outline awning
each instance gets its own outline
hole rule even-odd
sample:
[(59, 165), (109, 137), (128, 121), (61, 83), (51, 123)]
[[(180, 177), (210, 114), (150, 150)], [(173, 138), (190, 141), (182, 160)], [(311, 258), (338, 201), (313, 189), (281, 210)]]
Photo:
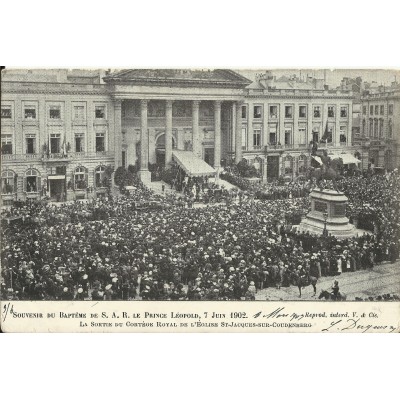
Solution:
[(48, 178), (48, 180), (61, 180), (65, 179), (65, 175), (49, 175)]
[(321, 165), (323, 164), (322, 159), (318, 156), (313, 156), (311, 157)]
[(361, 160), (358, 159), (351, 154), (349, 153), (341, 153), (343, 154), (338, 154), (330, 155), (331, 160), (332, 159), (336, 159), (341, 158), (343, 162), (343, 164), (356, 164), (361, 163)]
[(203, 160), (198, 157), (191, 151), (173, 150), (173, 157), (175, 160), (185, 172), (188, 176), (212, 176), (216, 174), (215, 169), (209, 165)]

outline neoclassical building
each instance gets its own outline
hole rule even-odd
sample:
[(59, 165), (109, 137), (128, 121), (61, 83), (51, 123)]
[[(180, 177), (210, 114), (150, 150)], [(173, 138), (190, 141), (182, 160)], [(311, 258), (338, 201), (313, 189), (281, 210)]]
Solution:
[[(363, 145), (352, 136), (352, 113), (353, 95), (350, 90), (340, 89), (330, 90), (322, 81), (308, 77), (302, 80), (294, 76), (277, 79), (270, 73), (256, 75), (254, 82), (231, 70), (134, 69), (111, 72), (102, 70), (2, 70), (1, 120), (2, 204), (48, 195), (55, 199), (66, 198), (71, 199), (95, 196), (105, 192), (109, 172), (121, 166), (137, 165), (142, 181), (150, 180), (149, 165), (168, 166), (172, 160), (182, 164), (192, 159), (196, 168), (203, 168), (207, 163), (218, 174), (223, 160), (233, 160), (237, 163), (244, 158), (258, 169), (264, 181), (282, 176), (292, 180), (304, 174), (311, 160), (310, 141), (324, 139), (324, 145), (332, 156), (342, 156), (349, 162), (359, 163), (358, 158), (369, 160), (363, 153)], [(360, 166), (367, 168), (367, 161)]]
[[(108, 170), (123, 166), (139, 164), (139, 175), (145, 181), (150, 179), (149, 163), (167, 165), (171, 162), (174, 150), (191, 151), (195, 157), (208, 163), (218, 170), (222, 159), (234, 144), (234, 139), (241, 136), (241, 121), (237, 122), (244, 99), (244, 88), (252, 82), (231, 70), (146, 70), (142, 69), (108, 73), (104, 71), (69, 70), (14, 70), (2, 72), (1, 126), (2, 156), (2, 200), (6, 205), (17, 199), (39, 198), (45, 194), (58, 199), (68, 193), (70, 198), (81, 198), (105, 193), (105, 175)], [(242, 156), (239, 147), (237, 160)]]

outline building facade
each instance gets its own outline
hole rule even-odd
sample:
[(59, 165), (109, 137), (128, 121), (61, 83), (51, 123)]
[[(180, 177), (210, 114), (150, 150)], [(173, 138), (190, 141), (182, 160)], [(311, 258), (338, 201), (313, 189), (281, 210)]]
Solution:
[(242, 134), (232, 123), (232, 115), (238, 114), (244, 99), (244, 88), (252, 82), (230, 70), (199, 71), (183, 70), (127, 70), (113, 74), (100, 71), (32, 70), (2, 72), (1, 125), (2, 157), (2, 200), (5, 205), (17, 200), (38, 199), (46, 195), (54, 199), (69, 199), (94, 197), (106, 192), (110, 172), (120, 166), (137, 165), (140, 177), (145, 181), (150, 179), (149, 164), (167, 165), (171, 162), (173, 149), (192, 151), (195, 156), (204, 159), (218, 170), (230, 138)]
[(289, 179), (294, 179), (305, 174), (311, 160), (311, 141), (321, 142), (319, 148), (326, 148), (331, 155), (344, 153), (359, 156), (356, 148), (353, 143), (353, 91), (340, 89), (330, 90), (324, 85), (323, 81), (308, 76), (304, 81), (295, 76), (276, 79), (270, 72), (257, 76), (255, 81), (246, 89), (245, 103), (242, 107), (242, 153), (244, 157), (261, 169), (262, 176), (268, 180), (283, 176)]
[(400, 159), (400, 149), (399, 145), (400, 135), (400, 85), (394, 83), (389, 88), (380, 86), (374, 89), (368, 89), (363, 92), (361, 98), (361, 123), (360, 136), (357, 141), (361, 148), (364, 155), (363, 162), (373, 168), (384, 169), (391, 169), (399, 167)]
[[(265, 181), (282, 176), (288, 179), (295, 179), (305, 174), (311, 160), (310, 141), (322, 141), (319, 146), (327, 149), (331, 155), (347, 153), (363, 160), (362, 166), (365, 170), (372, 158), (375, 164), (382, 165), (381, 155), (389, 151), (400, 125), (398, 92), (385, 95), (367, 95), (362, 98), (362, 120), (361, 133), (353, 129), (353, 92), (347, 88), (329, 89), (323, 81), (309, 77), (301, 79), (294, 76), (277, 79), (270, 73), (257, 75), (253, 82), (230, 70), (137, 70), (133, 69), (114, 72), (98, 70), (11, 70), (2, 72), (1, 114), (2, 204), (10, 204), (16, 200), (38, 199), (46, 195), (54, 199), (70, 199), (95, 197), (106, 192), (111, 172), (120, 166), (135, 165), (142, 180), (149, 180), (151, 165), (168, 166), (173, 158), (174, 150), (185, 150), (212, 165), (218, 172), (223, 162), (247, 160), (256, 167)], [(380, 139), (381, 135), (386, 140), (384, 148), (379, 145), (378, 156), (374, 156), (375, 146), (372, 139), (367, 149), (364, 137)]]

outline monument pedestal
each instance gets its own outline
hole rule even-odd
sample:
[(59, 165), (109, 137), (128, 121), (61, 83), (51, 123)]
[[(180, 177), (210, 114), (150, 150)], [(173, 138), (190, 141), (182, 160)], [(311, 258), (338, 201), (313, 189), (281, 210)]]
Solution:
[(298, 232), (307, 232), (316, 235), (324, 235), (324, 229), (326, 229), (328, 235), (332, 235), (339, 238), (348, 238), (358, 236), (359, 232), (353, 225), (349, 223), (349, 219), (346, 216), (346, 206), (349, 199), (342, 193), (331, 190), (314, 190), (310, 193), (311, 205), (311, 210), (301, 222), (298, 228)]
[(142, 182), (142, 183), (146, 184), (147, 183), (151, 183), (151, 172), (147, 170), (140, 170), (138, 173), (139, 177)]

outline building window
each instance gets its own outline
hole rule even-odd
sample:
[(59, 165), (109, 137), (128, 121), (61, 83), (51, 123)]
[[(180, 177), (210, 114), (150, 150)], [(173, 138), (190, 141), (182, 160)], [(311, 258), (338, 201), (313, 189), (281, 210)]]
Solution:
[(333, 118), (335, 117), (334, 106), (328, 106), (328, 118)]
[(255, 105), (254, 108), (254, 118), (262, 118), (262, 106), (258, 105)]
[(374, 137), (378, 137), (378, 119), (374, 119)]
[(4, 154), (11, 154), (13, 153), (12, 144), (12, 135), (10, 134), (3, 134), (5, 135), (1, 135), (1, 153)]
[(314, 118), (320, 118), (321, 116), (321, 107), (319, 106), (314, 106)]
[(272, 145), (276, 145), (277, 143), (277, 128), (275, 125), (274, 127), (270, 127), (269, 136), (269, 144)]
[(105, 133), (96, 133), (96, 152), (104, 152), (105, 150)]
[(245, 105), (244, 104), (241, 108), (241, 118), (243, 119), (247, 119), (247, 106)]
[(313, 128), (312, 135), (312, 141), (316, 143), (320, 142), (319, 141), (319, 127), (317, 126)]
[(293, 106), (285, 106), (285, 118), (293, 118)]
[(87, 170), (83, 167), (78, 167), (75, 169), (74, 176), (74, 181), (75, 191), (76, 189), (80, 190), (88, 188), (87, 187)]
[(6, 106), (1, 106), (1, 118), (8, 119), (12, 119), (12, 110), (11, 106), (5, 105)]
[(289, 127), (285, 127), (285, 145), (290, 145), (291, 143), (292, 129)]
[(384, 115), (384, 105), (381, 105), (380, 108), (380, 115)]
[(300, 155), (299, 159), (298, 160), (298, 170), (299, 174), (305, 174), (307, 171), (307, 157), (304, 155)]
[(104, 105), (100, 105), (102, 106), (95, 106), (95, 118), (98, 119), (105, 119), (106, 117), (106, 106)]
[(389, 104), (388, 109), (388, 113), (389, 115), (393, 115), (393, 104)]
[(14, 172), (8, 170), (3, 172), (2, 173), (2, 193), (4, 194), (8, 194), (15, 193), (16, 185), (16, 180)]
[(37, 170), (33, 169), (29, 169), (25, 174), (25, 191), (30, 193), (34, 193), (40, 191), (40, 178)]
[(363, 119), (362, 124), (362, 134), (366, 135), (367, 134), (366, 129), (366, 121), (367, 120)]
[(24, 118), (27, 120), (36, 120), (36, 107), (34, 106), (25, 106), (24, 111)]
[(298, 129), (299, 137), (299, 144), (304, 145), (307, 143), (306, 138), (306, 128), (304, 127), (302, 127)]
[(85, 120), (85, 107), (83, 106), (74, 106), (74, 120)]
[(278, 116), (278, 107), (276, 106), (270, 106), (269, 109), (269, 117), (273, 119), (277, 118)]
[(371, 104), (370, 109), (370, 115), (373, 115), (373, 107)]
[(284, 169), (285, 175), (289, 175), (293, 174), (293, 158), (291, 156), (287, 156), (285, 159), (284, 164)]
[(384, 131), (383, 126), (384, 122), (383, 119), (379, 119), (379, 137), (382, 137), (383, 135), (383, 129)]
[(344, 144), (345, 143), (347, 142), (347, 131), (346, 126), (340, 126), (340, 143)]
[(60, 134), (51, 134), (50, 137), (50, 153), (55, 154), (60, 153)]
[(36, 135), (32, 134), (27, 134), (26, 137), (26, 153), (29, 154), (35, 154), (36, 152)]
[(390, 118), (388, 121), (388, 137), (391, 138), (392, 138), (392, 121)]
[(80, 153), (85, 151), (84, 148), (84, 136), (86, 136), (82, 133), (75, 133), (75, 152)]
[(369, 136), (372, 137), (373, 135), (373, 121), (372, 117), (369, 121)]
[(307, 107), (304, 105), (300, 105), (299, 108), (299, 118), (306, 118), (307, 114)]
[(376, 115), (380, 114), (379, 113), (379, 106), (377, 105), (375, 105), (375, 110), (374, 108), (375, 114)]
[(51, 119), (61, 119), (61, 107), (59, 106), (50, 106), (49, 113), (50, 120)]
[(363, 106), (363, 115), (366, 115), (367, 107), (365, 106)]
[(260, 149), (261, 147), (261, 129), (254, 129), (253, 132), (253, 148), (256, 149)]
[(105, 168), (104, 166), (100, 166), (96, 168), (95, 173), (95, 183), (96, 187), (100, 188), (101, 187), (106, 187), (107, 185), (105, 173)]
[(347, 118), (348, 116), (348, 110), (347, 106), (341, 106), (340, 111), (340, 117), (343, 118)]
[(242, 136), (241, 134), (242, 140), (242, 149), (245, 150), (246, 150), (247, 146), (247, 131), (246, 127), (242, 127)]

